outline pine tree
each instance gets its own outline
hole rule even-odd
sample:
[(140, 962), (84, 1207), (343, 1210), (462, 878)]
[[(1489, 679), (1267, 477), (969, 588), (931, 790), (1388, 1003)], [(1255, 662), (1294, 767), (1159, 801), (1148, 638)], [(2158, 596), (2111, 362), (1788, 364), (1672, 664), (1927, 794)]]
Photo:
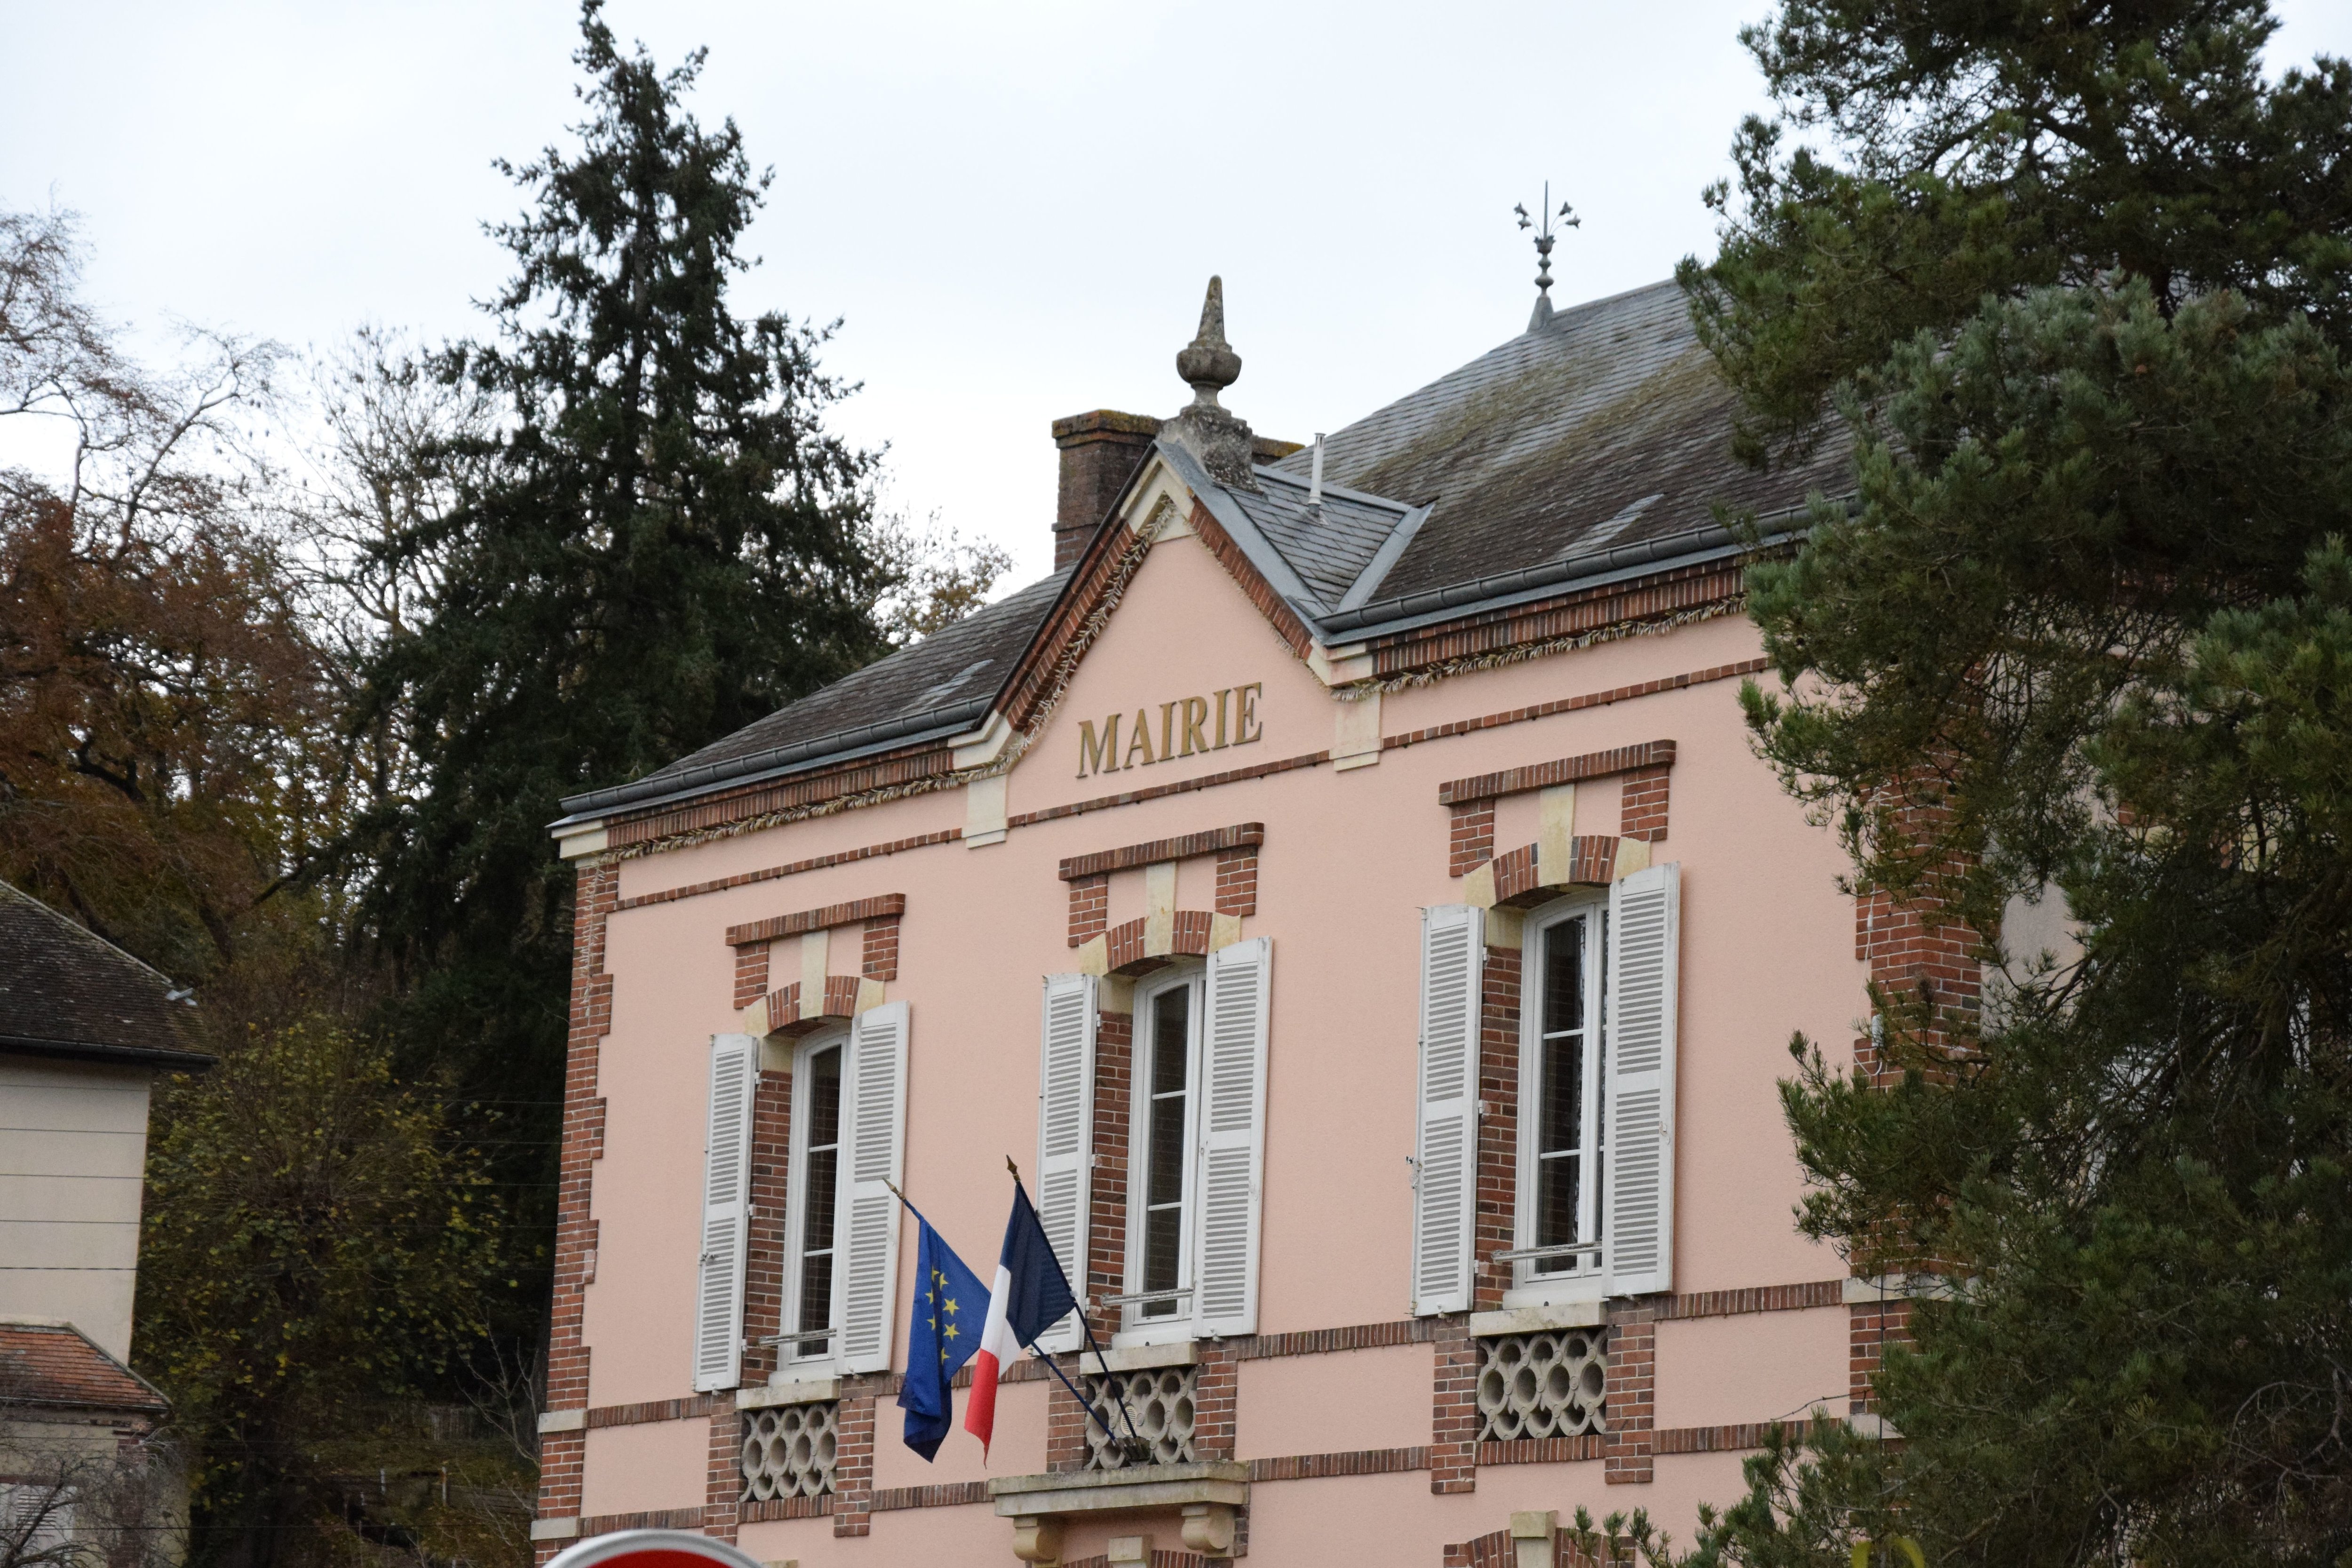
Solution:
[(432, 562), (424, 623), (389, 638), (373, 661), (362, 731), (396, 709), (414, 742), (419, 789), (372, 818), (369, 915), (413, 986), (404, 1031), (482, 1093), (552, 1101), (560, 1093), (570, 956), (570, 887), (546, 831), (566, 795), (633, 778), (742, 726), (886, 651), (874, 608), (893, 574), (876, 555), (869, 484), (875, 460), (825, 431), (822, 416), (845, 392), (817, 363), (826, 332), (772, 312), (743, 321), (730, 308), (730, 286), (751, 266), (738, 251), (771, 176), (752, 174), (734, 122), (709, 132), (683, 106), (703, 56), (669, 70), (619, 48), (594, 0), (583, 4), (579, 147), (499, 167), (534, 197), (524, 216), (490, 230), (516, 260), (515, 277), (491, 303), (496, 336), (446, 353), (440, 370), (504, 411), (503, 428), (444, 469), (467, 475), (452, 506), (402, 531), (385, 555)]
[[(1753, 570), (1750, 604), (1787, 695), (1746, 694), (1752, 728), (1788, 785), (1845, 832), (1861, 886), (1932, 900), (1974, 936), (1995, 970), (1984, 1004), (1927, 993), (1878, 997), (1895, 1089), (1842, 1074), (1805, 1040), (1783, 1101), (1811, 1184), (1800, 1222), (1873, 1271), (1933, 1263), (1967, 1281), (1956, 1299), (1918, 1303), (1914, 1350), (1891, 1353), (1877, 1389), (1899, 1443), (1834, 1427), (1751, 1463), (1750, 1489), (1700, 1552), (1759, 1564), (1846, 1563), (1853, 1545), (1911, 1538), (1935, 1563), (2336, 1563), (2352, 1548), (2352, 68), (2336, 60), (2266, 78), (2270, 16), (2246, 0), (2114, 8), (1793, 0), (1748, 38), (1782, 111), (1742, 129), (1719, 258), (1682, 269), (1697, 323), (1747, 404), (1742, 447), (1758, 462), (1840, 432), (1855, 449), (1853, 496), (1818, 508), (1802, 550)], [(2031, 898), (2063, 899), (2083, 949), (2042, 961), (2003, 932)]]

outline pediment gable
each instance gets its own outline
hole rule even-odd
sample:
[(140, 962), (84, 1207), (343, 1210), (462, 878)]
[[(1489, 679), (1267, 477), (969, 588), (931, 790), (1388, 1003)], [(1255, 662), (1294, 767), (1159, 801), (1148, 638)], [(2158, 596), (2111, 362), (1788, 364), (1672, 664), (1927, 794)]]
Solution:
[(1118, 591), (1067, 649), (1053, 687), (1040, 689), (1026, 715), (1017, 769), (1021, 809), (1168, 784), (1328, 748), (1332, 697), (1307, 663), (1301, 645), (1266, 607), (1264, 582), (1235, 577), (1213, 523), (1187, 493), (1159, 494), (1127, 538), (1104, 541), (1118, 553)]

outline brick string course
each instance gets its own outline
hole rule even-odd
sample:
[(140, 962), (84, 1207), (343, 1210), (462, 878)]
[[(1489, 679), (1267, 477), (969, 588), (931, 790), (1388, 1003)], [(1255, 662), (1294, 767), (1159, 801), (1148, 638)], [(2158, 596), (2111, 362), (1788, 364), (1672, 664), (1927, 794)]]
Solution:
[(750, 1523), (830, 1516), (834, 1510), (834, 1497), (829, 1493), (814, 1497), (803, 1496), (743, 1501), (739, 1506), (739, 1523)]
[[(1240, 1337), (1230, 1341), (1240, 1362), (1269, 1360), (1439, 1342), (1445, 1318), (1430, 1316), (1317, 1330)], [(1658, 1321), (1819, 1309), (1841, 1305), (1845, 1279), (1832, 1279), (1650, 1299)], [(590, 1429), (659, 1423), (701, 1416), (719, 1407), (724, 1396), (704, 1394), (686, 1397), (590, 1408), (585, 1422)], [(1024, 1360), (1005, 1370), (1002, 1382), (1046, 1382), (1051, 1374), (1037, 1362)], [(897, 1373), (878, 1393), (894, 1397), (899, 1386)], [(970, 1387), (969, 1366), (953, 1381), (958, 1389)], [(1075, 1377), (1079, 1357), (1058, 1358)]]
[(884, 919), (895, 919), (904, 914), (906, 895), (895, 893), (833, 904), (731, 926), (726, 931), (725, 941), (734, 946), (762, 944), (789, 936)]
[(1382, 750), (1391, 750), (1615, 703), (1761, 672), (1768, 668), (1768, 660), (1757, 658), (1508, 710), (1485, 715), (1447, 721), (1382, 739)]
[[(1759, 673), (1769, 668), (1766, 660), (1758, 658), (1433, 725), (1382, 738), (1383, 752), (1441, 740)], [(961, 841), (962, 829), (951, 828), (874, 844), (621, 899), (615, 910), (625, 910), (699, 897), (807, 872)], [(1011, 816), (1007, 826), (1019, 827), (1323, 764), (1330, 761), (1328, 750)], [(747, 808), (730, 821), (757, 815)]]
[(814, 857), (759, 869), (636, 895), (619, 900), (614, 909), (618, 911), (678, 901), (830, 868), (961, 841), (962, 829), (942, 830)]
[(1466, 804), (1618, 774), (1645, 776), (1671, 766), (1678, 751), (1675, 741), (1659, 741), (1610, 749), (1448, 781), (1439, 786), (1439, 801), (1443, 805)]
[(1065, 881), (1255, 846), (1262, 844), (1265, 831), (1263, 823), (1251, 822), (1064, 858), (1060, 861), (1057, 875)]

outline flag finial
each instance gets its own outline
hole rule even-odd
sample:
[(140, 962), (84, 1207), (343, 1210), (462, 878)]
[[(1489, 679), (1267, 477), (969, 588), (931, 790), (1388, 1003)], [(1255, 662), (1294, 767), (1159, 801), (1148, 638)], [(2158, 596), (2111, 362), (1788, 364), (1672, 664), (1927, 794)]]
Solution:
[(1009, 1154), (1006, 1158), (1007, 1168), (1015, 1182), (1020, 1183), (1022, 1178), (1017, 1167)]

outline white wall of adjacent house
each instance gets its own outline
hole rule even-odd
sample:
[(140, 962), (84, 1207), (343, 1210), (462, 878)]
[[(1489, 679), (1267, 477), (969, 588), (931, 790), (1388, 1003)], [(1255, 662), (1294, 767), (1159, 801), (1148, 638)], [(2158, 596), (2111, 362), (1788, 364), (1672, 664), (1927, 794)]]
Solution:
[(151, 1076), (146, 1069), (0, 1055), (0, 1317), (68, 1321), (112, 1356), (127, 1362), (131, 1343)]

